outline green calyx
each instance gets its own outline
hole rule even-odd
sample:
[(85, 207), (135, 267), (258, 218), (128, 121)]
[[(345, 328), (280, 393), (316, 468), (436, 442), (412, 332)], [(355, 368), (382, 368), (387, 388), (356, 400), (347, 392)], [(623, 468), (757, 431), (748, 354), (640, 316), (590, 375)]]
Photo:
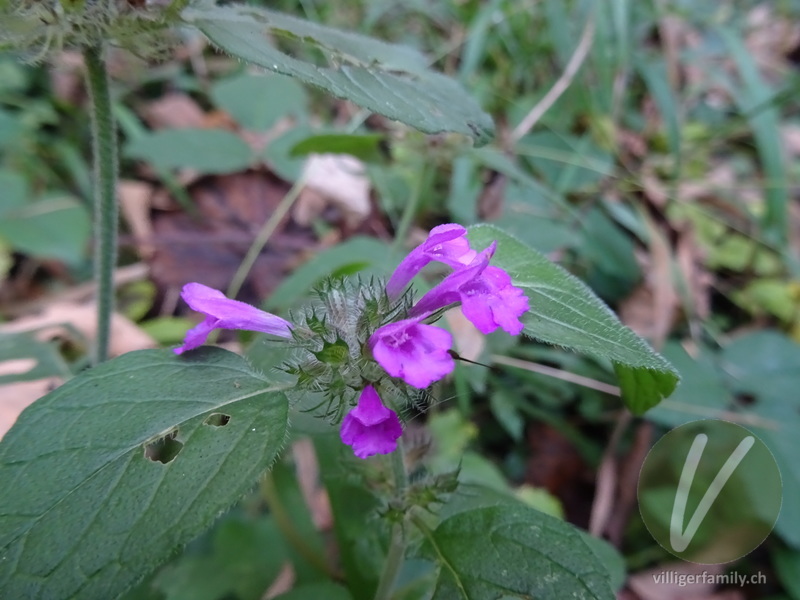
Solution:
[(313, 410), (333, 422), (339, 422), (347, 410), (354, 405), (360, 392), (368, 384), (375, 385), (380, 391), (382, 399), (398, 410), (415, 402), (407, 397), (411, 392), (391, 383), (387, 373), (373, 360), (369, 347), (369, 338), (379, 326), (405, 316), (410, 306), (410, 298), (404, 297), (397, 301), (390, 301), (380, 280), (330, 278), (321, 282), (314, 290), (315, 303), (302, 311), (291, 315), (290, 319), (295, 325), (291, 344), (295, 347), (294, 355), (281, 367), (284, 371), (297, 377), (296, 387), (299, 391), (320, 394), (324, 400)]

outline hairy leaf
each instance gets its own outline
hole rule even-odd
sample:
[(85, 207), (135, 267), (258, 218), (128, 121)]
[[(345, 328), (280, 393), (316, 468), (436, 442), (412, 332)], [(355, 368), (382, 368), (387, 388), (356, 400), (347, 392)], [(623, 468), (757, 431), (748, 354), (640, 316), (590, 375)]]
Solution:
[(132, 352), (81, 374), (27, 408), (0, 444), (0, 587), (7, 598), (73, 598), (106, 600), (118, 596), (204, 529), (253, 485), (259, 475), (269, 467), (285, 439), (288, 403), (284, 394), (255, 372), (238, 356), (220, 349), (205, 348), (178, 358), (168, 350)]
[(614, 596), (604, 565), (574, 527), (560, 520), (523, 505), (501, 504), (462, 511), (446, 518), (432, 531), (426, 532), (426, 541), (422, 549), (423, 555), (437, 563), (439, 571), (432, 600), (481, 600), (489, 598), (535, 598), (539, 600), (560, 600), (567, 598), (590, 600), (612, 600)]
[(530, 300), (530, 311), (522, 317), (525, 327), (525, 333), (539, 340), (613, 361), (624, 401), (632, 412), (640, 414), (656, 405), (673, 391), (679, 379), (677, 371), (632, 331), (623, 325), (613, 313), (584, 283), (536, 251), (499, 229), (489, 225), (478, 225), (470, 229), (469, 237), (475, 247), (481, 249), (497, 239), (498, 247), (492, 263), (504, 269), (511, 275), (514, 284), (524, 290)]
[[(199, 4), (183, 11), (184, 20), (200, 29), (215, 44), (228, 53), (275, 72), (291, 76), (318, 87), (337, 97), (349, 100), (372, 111), (402, 122), (428, 133), (451, 131), (471, 136), (479, 143), (486, 143), (493, 134), (493, 122), (455, 81), (427, 69), (425, 57), (410, 48), (389, 44), (360, 35), (331, 28), (266, 9), (243, 5), (215, 6), (211, 4)], [(281, 50), (275, 44), (276, 39), (300, 49), (296, 57)], [(305, 59), (308, 53), (323, 55), (325, 64), (318, 65)]]

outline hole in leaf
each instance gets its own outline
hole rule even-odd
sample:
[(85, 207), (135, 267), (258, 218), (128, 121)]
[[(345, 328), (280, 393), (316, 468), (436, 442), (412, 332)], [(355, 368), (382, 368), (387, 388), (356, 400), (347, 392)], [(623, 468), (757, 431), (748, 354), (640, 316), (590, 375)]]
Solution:
[(145, 445), (145, 457), (154, 462), (160, 462), (165, 465), (175, 459), (183, 447), (183, 443), (177, 440), (178, 430), (169, 433), (164, 437)]
[(205, 424), (210, 426), (217, 427), (222, 427), (227, 425), (231, 419), (230, 415), (225, 414), (221, 413), (212, 413), (204, 422)]

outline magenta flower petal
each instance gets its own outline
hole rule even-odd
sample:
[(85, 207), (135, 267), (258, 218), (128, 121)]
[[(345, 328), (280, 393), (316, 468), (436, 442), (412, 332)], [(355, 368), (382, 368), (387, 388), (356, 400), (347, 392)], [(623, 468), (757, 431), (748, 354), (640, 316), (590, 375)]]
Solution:
[(369, 340), (369, 344), (375, 359), (391, 376), (400, 378), (413, 387), (424, 389), (453, 371), (455, 364), (449, 352), (452, 345), (452, 336), (446, 330), (430, 325), (420, 323), (418, 319), (407, 319), (385, 325), (376, 330)]
[(475, 251), (470, 248), (466, 235), (467, 231), (463, 226), (456, 224), (445, 224), (433, 228), (425, 242), (413, 249), (401, 262), (393, 273), (386, 286), (386, 291), (390, 297), (397, 297), (406, 286), (420, 270), (433, 261), (441, 262), (455, 268), (459, 268), (471, 262), (476, 255)]
[(206, 315), (205, 320), (187, 332), (183, 345), (173, 350), (177, 355), (202, 345), (211, 331), (215, 329), (236, 329), (258, 331), (286, 338), (291, 337), (291, 323), (277, 316), (242, 302), (226, 298), (222, 292), (198, 283), (189, 283), (184, 286), (181, 295), (191, 308)]
[(378, 394), (372, 386), (368, 386), (363, 389), (356, 407), (347, 414), (342, 423), (340, 434), (342, 442), (353, 447), (354, 453), (357, 457), (364, 459), (375, 454), (388, 454), (397, 449), (397, 440), (402, 434), (402, 426), (396, 413), (384, 406)]
[(424, 296), (419, 301), (411, 310), (411, 315), (421, 319), (437, 310), (457, 302), (461, 302), (463, 315), (474, 324), (478, 330), (485, 334), (491, 333), (499, 327), (512, 335), (517, 335), (522, 332), (524, 326), (519, 317), (529, 310), (529, 302), (522, 289), (512, 286), (512, 280), (509, 274), (501, 268), (488, 265), (496, 247), (494, 242), (490, 247), (483, 251), (468, 265), (453, 272)]
[(411, 310), (410, 316), (423, 317), (449, 305), (462, 300), (461, 288), (474, 282), (488, 266), (490, 260), (496, 249), (496, 242), (493, 242), (490, 246), (475, 256), (471, 262), (467, 265), (455, 270), (420, 299)]

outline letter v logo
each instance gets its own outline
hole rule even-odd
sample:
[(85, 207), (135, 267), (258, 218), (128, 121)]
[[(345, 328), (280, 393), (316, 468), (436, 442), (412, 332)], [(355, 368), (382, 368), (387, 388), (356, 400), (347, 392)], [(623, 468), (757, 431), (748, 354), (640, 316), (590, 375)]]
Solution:
[(755, 439), (752, 435), (742, 439), (722, 467), (703, 496), (684, 530), (683, 526), (688, 498), (698, 465), (702, 457), (709, 436), (702, 433), (696, 436), (687, 455), (680, 477), (675, 497), (670, 524), (670, 544), (675, 552), (683, 552), (688, 547), (714, 502), (731, 476), (755, 443)]

